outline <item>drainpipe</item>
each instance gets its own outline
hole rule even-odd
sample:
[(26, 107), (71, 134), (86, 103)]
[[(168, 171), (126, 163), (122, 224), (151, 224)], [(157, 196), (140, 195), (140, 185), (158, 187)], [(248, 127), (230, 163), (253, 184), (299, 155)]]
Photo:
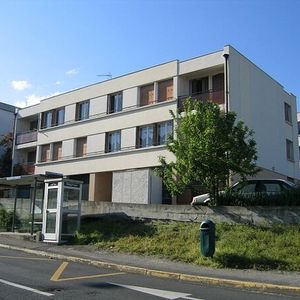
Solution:
[(11, 174), (9, 175), (13, 176), (14, 166), (15, 152), (16, 136), (17, 119), (18, 112), (18, 108), (15, 108), (14, 119), (13, 131), (12, 144), (12, 148), (11, 165)]
[(227, 113), (229, 110), (229, 95), (228, 78), (228, 63), (229, 55), (230, 54), (226, 53), (223, 55), (225, 59), (225, 112)]
[[(225, 113), (228, 113), (229, 109), (229, 99), (228, 76), (228, 63), (229, 55), (228, 53), (224, 53), (223, 56), (225, 59)], [(230, 181), (231, 175), (229, 170), (229, 173), (227, 177), (226, 182), (227, 186), (230, 186)], [(228, 153), (226, 153), (226, 156), (228, 156)]]

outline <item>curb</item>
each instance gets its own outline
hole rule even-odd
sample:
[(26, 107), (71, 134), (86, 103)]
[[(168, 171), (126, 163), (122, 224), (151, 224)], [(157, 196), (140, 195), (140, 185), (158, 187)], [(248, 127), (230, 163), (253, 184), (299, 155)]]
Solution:
[(20, 251), (31, 254), (57, 259), (88, 264), (93, 266), (116, 270), (129, 273), (141, 274), (143, 275), (167, 279), (173, 279), (212, 285), (226, 286), (238, 288), (253, 289), (262, 291), (275, 292), (287, 292), (296, 294), (300, 294), (300, 287), (294, 286), (279, 285), (259, 282), (251, 281), (244, 281), (210, 277), (180, 273), (177, 273), (150, 269), (132, 266), (106, 262), (84, 258), (53, 253), (45, 251), (23, 248), (2, 244), (0, 244), (0, 248), (2, 248)]

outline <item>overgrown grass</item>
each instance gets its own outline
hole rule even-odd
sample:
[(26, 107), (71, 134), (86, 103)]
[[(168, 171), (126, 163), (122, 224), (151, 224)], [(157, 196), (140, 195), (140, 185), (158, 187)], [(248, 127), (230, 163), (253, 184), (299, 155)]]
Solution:
[(198, 265), (222, 268), (246, 268), (262, 270), (270, 270), (272, 269), (294, 271), (300, 271), (300, 225), (295, 225), (291, 226), (285, 225), (275, 226), (271, 228), (257, 227), (246, 225), (230, 225), (222, 224), (216, 226), (216, 251), (213, 258), (206, 258), (202, 256), (199, 251), (199, 224), (192, 223), (174, 222), (150, 221), (146, 222), (137, 220), (109, 218), (104, 218), (100, 219), (88, 219), (82, 222), (82, 230), (75, 235), (74, 242), (78, 244), (92, 244), (96, 246), (100, 249), (109, 249), (113, 251), (118, 251), (143, 255), (153, 255), (183, 262), (192, 263)]

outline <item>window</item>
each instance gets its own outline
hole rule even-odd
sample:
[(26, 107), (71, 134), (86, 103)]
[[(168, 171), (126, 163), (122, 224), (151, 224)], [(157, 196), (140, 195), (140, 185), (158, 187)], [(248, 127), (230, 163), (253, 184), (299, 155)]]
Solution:
[(62, 157), (62, 142), (55, 142), (57, 143), (53, 143), (53, 151), (52, 160), (60, 160)]
[(108, 102), (108, 114), (117, 112), (122, 111), (122, 92), (118, 92), (120, 93), (117, 93), (109, 95)]
[(106, 152), (113, 152), (120, 151), (121, 149), (121, 132), (119, 131), (113, 131), (115, 132), (110, 132), (106, 134)]
[(30, 128), (29, 126), (30, 131), (32, 131), (37, 130), (38, 126), (38, 120), (37, 119), (30, 122)]
[(54, 122), (54, 126), (56, 125), (60, 125), (64, 124), (65, 113), (65, 109), (64, 108), (60, 108), (55, 111), (54, 119), (55, 117)]
[(34, 151), (29, 151), (27, 154), (27, 163), (31, 164), (35, 163), (36, 159), (36, 150), (32, 150)]
[(286, 140), (286, 147), (287, 159), (291, 161), (294, 161), (293, 143), (293, 142), (287, 139)]
[(152, 146), (154, 145), (154, 124), (150, 125), (144, 126), (138, 128), (138, 147), (141, 148)]
[(173, 99), (173, 79), (169, 79), (171, 80), (166, 80), (158, 83), (158, 102), (167, 101), (165, 100)]
[(165, 121), (167, 122), (163, 122), (155, 124), (146, 125), (144, 126), (138, 127), (137, 142), (137, 148), (141, 148), (158, 145), (163, 145), (167, 143), (168, 136), (172, 135), (173, 133), (173, 122), (171, 121)]
[(289, 104), (285, 103), (284, 103), (285, 119), (286, 122), (292, 123), (292, 119), (291, 106)]
[(149, 84), (151, 85), (147, 85), (140, 88), (140, 106), (143, 106), (154, 103), (155, 102), (154, 97), (154, 84)]
[(85, 137), (81, 137), (83, 138), (77, 138), (76, 141), (76, 154), (75, 152), (76, 157), (81, 157), (86, 155), (87, 153), (87, 138)]
[(208, 83), (208, 77), (203, 77), (205, 78), (195, 79), (190, 81), (190, 84), (191, 94), (194, 95), (200, 94), (208, 92), (209, 88)]
[(300, 122), (297, 122), (298, 126), (298, 135), (300, 135)]
[(41, 148), (41, 162), (46, 162), (51, 160), (51, 155), (50, 144), (45, 144), (47, 145), (42, 145)]
[(52, 126), (52, 111), (46, 111), (48, 112), (43, 112), (42, 115), (42, 128), (48, 128)]
[(76, 109), (76, 119), (77, 121), (80, 120), (88, 119), (89, 117), (89, 101), (90, 100), (78, 103), (77, 102)]
[(160, 145), (167, 144), (168, 138), (168, 137), (173, 135), (173, 122), (171, 121), (166, 121), (168, 122), (163, 122), (158, 124), (157, 127), (157, 144)]
[(59, 108), (48, 111), (42, 113), (42, 118), (41, 127), (42, 129), (51, 127), (59, 125), (64, 124), (64, 118), (65, 108), (63, 107), (61, 108)]

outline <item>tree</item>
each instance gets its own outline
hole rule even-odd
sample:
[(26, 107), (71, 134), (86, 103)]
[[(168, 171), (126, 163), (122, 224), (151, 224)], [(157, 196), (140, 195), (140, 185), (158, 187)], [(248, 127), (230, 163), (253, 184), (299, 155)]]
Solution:
[(3, 151), (0, 157), (0, 177), (3, 177), (10, 176), (11, 170), (12, 156), (12, 152), (13, 136), (11, 132), (4, 135), (2, 135), (2, 139), (0, 141), (0, 146), (2, 146)]
[(164, 156), (159, 157), (161, 165), (157, 170), (168, 190), (173, 195), (177, 195), (182, 194), (187, 187), (191, 187), (195, 184), (200, 184), (207, 189), (213, 202), (217, 199), (220, 185), (226, 183), (230, 175), (239, 174), (243, 180), (248, 175), (253, 175), (258, 172), (255, 163), (257, 158), (256, 153), (256, 144), (253, 138), (253, 131), (248, 128), (242, 121), (236, 122), (236, 115), (232, 112), (225, 113), (221, 111), (218, 105), (213, 103), (205, 103), (189, 99), (186, 99), (183, 104), (184, 112), (175, 114), (171, 112), (175, 126), (175, 136), (169, 138), (167, 145), (167, 149), (176, 156), (176, 161), (167, 162)]

